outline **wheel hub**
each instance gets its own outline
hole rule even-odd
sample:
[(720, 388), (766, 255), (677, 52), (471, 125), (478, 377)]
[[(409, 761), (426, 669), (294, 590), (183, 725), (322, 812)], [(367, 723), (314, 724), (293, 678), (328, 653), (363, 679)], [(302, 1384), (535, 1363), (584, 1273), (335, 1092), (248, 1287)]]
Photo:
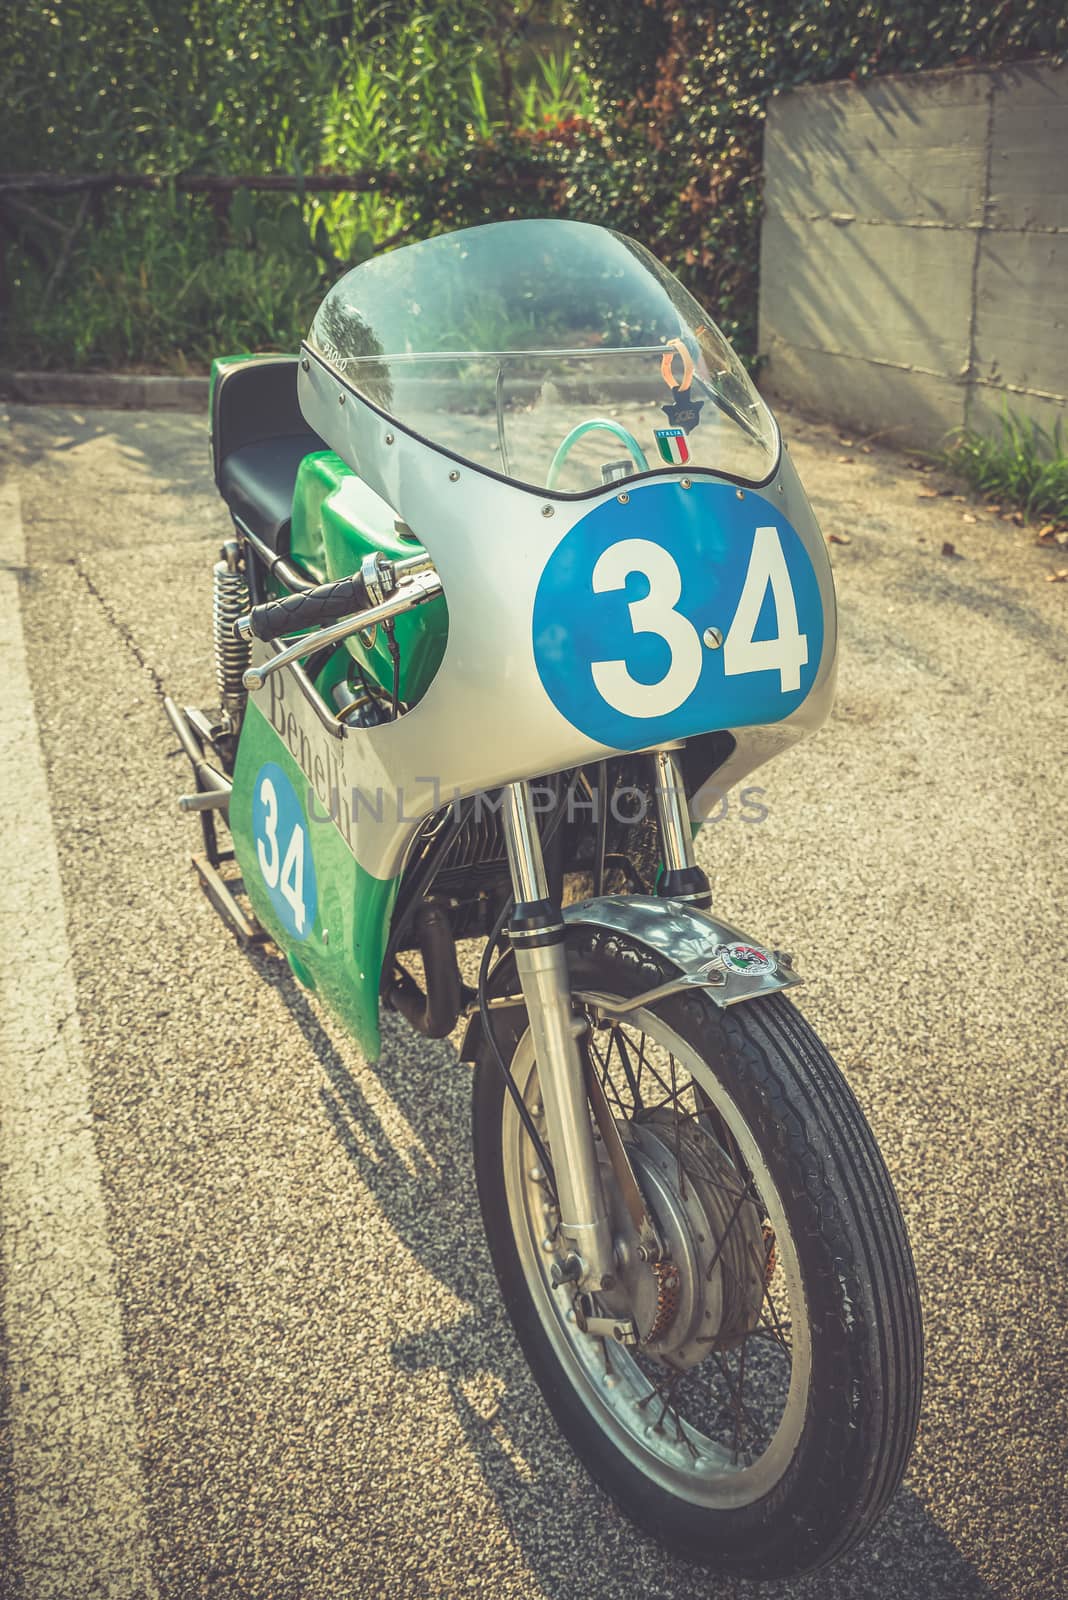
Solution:
[(726, 1153), (709, 1132), (664, 1108), (639, 1122), (621, 1124), (634, 1172), (666, 1246), (666, 1258), (655, 1262), (643, 1260), (636, 1235), (604, 1156), (603, 1176), (617, 1245), (619, 1273), (615, 1288), (596, 1296), (606, 1315), (632, 1318), (642, 1352), (678, 1369), (696, 1365), (715, 1348), (724, 1348), (744, 1337), (758, 1322), (764, 1294), (767, 1253), (760, 1210)]

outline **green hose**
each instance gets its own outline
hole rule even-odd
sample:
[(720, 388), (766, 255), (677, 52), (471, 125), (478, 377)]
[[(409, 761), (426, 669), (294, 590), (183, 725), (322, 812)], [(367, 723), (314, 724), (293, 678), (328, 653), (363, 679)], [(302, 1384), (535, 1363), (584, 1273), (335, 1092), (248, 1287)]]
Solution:
[(579, 439), (589, 432), (599, 430), (612, 433), (626, 446), (638, 470), (649, 471), (648, 461), (639, 443), (625, 427), (609, 419), (591, 419), (575, 426), (565, 437), (555, 451), (548, 473), (546, 487), (550, 490), (554, 488), (560, 471), (570, 450)]

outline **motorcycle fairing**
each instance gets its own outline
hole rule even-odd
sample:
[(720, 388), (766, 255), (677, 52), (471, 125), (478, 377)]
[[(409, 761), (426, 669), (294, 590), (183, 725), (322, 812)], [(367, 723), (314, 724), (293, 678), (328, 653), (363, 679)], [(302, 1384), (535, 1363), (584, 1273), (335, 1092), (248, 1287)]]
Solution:
[[(731, 498), (756, 527), (789, 528), (811, 572), (823, 635), (805, 666), (800, 696), (785, 694), (779, 720), (755, 721), (704, 711), (704, 727), (725, 726), (735, 740), (733, 753), (691, 802), (695, 819), (757, 766), (824, 722), (833, 694), (836, 636), (833, 586), (824, 542), (788, 456), (782, 454), (771, 480), (757, 491), (690, 470), (698, 491), (683, 488), (683, 473), (667, 473), (629, 487), (625, 501), (614, 486), (582, 499), (552, 498), (457, 461), (377, 411), (306, 346), (299, 376), (300, 404), (310, 425), (410, 527), (437, 565), (449, 610), (449, 632), (441, 667), (420, 702), (398, 719), (375, 727), (350, 728), (334, 720), (300, 673), (284, 668), (251, 694), (230, 809), (235, 849), (257, 912), (301, 974), (332, 994), (369, 1056), (377, 1055), (381, 961), (395, 886), (420, 823), (452, 800), (699, 731), (660, 717), (625, 739), (566, 713), (547, 690), (536, 652), (534, 620), (540, 585), (555, 554), (579, 523), (610, 506), (612, 518), (633, 519), (633, 538), (648, 536), (642, 496), (669, 497), (696, 507), (710, 496)], [(263, 858), (272, 863), (271, 841), (256, 832), (255, 812), (265, 815), (256, 789), (271, 762), (284, 768), (302, 798), (304, 817), (294, 838), (279, 840), (279, 873), (291, 850), (310, 850), (318, 882), (338, 885), (333, 901), (318, 907), (319, 926), (300, 941), (281, 923), (263, 876)], [(774, 706), (749, 706), (747, 715), (767, 717)], [(253, 662), (265, 660), (273, 647), (256, 644)], [(722, 539), (719, 559), (732, 561), (730, 540)], [(287, 881), (296, 893), (296, 855)]]
[[(340, 795), (359, 811), (347, 843), (364, 869), (382, 880), (398, 875), (418, 822), (453, 799), (663, 741), (662, 724), (622, 744), (593, 736), (563, 714), (547, 692), (536, 661), (533, 621), (539, 586), (551, 557), (579, 521), (608, 503), (633, 520), (635, 537), (644, 535), (642, 493), (685, 495), (678, 473), (635, 487), (624, 504), (610, 486), (598, 497), (553, 501), (454, 460), (376, 411), (306, 347), (301, 363), (300, 400), (310, 424), (414, 532), (436, 563), (449, 609), (449, 635), (440, 669), (419, 703), (398, 720), (366, 729), (339, 728), (340, 737), (327, 735), (315, 707), (297, 690), (294, 674), (283, 670), (250, 696), (300, 759), (301, 747), (334, 746)], [(777, 721), (755, 722), (710, 716), (706, 727), (725, 726), (735, 738), (734, 754), (715, 776), (715, 794), (694, 797), (694, 816), (764, 760), (822, 724), (832, 699), (836, 637), (833, 587), (825, 545), (788, 457), (783, 456), (769, 485), (743, 493), (754, 526), (789, 524), (810, 565), (822, 615), (822, 642), (811, 663), (808, 692)], [(735, 496), (738, 490), (704, 474), (701, 482)], [(265, 660), (271, 647), (257, 645), (253, 660)]]

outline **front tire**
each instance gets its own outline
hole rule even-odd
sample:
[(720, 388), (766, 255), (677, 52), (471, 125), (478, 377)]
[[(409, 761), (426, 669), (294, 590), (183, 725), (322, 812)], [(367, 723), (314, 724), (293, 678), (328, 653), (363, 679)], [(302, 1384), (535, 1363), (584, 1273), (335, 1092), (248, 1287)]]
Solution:
[[(502, 1294), (530, 1367), (563, 1433), (592, 1474), (634, 1521), (674, 1550), (728, 1573), (763, 1578), (797, 1575), (834, 1559), (868, 1532), (900, 1483), (914, 1438), (921, 1390), (922, 1340), (918, 1293), (908, 1241), (892, 1185), (860, 1108), (819, 1039), (781, 993), (721, 1009), (702, 991), (691, 989), (589, 1034), (591, 1053), (661, 1231), (674, 1231), (681, 1286), (668, 1307), (649, 1312), (648, 1277), (628, 1250), (623, 1209), (611, 1208), (630, 1301), (584, 1308), (615, 1317), (632, 1308), (644, 1339), (631, 1349), (581, 1333), (570, 1286), (550, 1287), (555, 1212), (548, 1189), (487, 1040), (480, 1045), (474, 1088), (475, 1159), (482, 1216)], [(576, 928), (568, 933), (573, 992), (631, 997), (666, 981), (673, 969), (632, 940), (604, 929)], [(536, 1122), (539, 1104), (536, 1063), (522, 1013), (504, 1011), (497, 1040)], [(610, 1208), (613, 1184), (604, 1166)]]

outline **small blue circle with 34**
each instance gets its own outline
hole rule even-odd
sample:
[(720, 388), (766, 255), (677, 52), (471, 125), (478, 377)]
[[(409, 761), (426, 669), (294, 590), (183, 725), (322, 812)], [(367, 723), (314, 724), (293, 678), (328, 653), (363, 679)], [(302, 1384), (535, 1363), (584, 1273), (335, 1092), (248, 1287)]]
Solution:
[(314, 924), (317, 910), (317, 883), (306, 818), (296, 791), (283, 769), (274, 762), (264, 764), (256, 775), (253, 791), (253, 834), (260, 871), (275, 911), (287, 933), (301, 941), (307, 938)]
[(565, 718), (592, 739), (618, 749), (632, 749), (717, 729), (777, 722), (794, 710), (811, 690), (822, 654), (824, 621), (817, 575), (800, 537), (777, 509), (761, 496), (722, 484), (696, 481), (690, 489), (664, 482), (635, 487), (625, 505), (613, 496), (570, 528), (550, 557), (540, 579), (533, 612), (533, 645), (537, 670), (549, 698)]

